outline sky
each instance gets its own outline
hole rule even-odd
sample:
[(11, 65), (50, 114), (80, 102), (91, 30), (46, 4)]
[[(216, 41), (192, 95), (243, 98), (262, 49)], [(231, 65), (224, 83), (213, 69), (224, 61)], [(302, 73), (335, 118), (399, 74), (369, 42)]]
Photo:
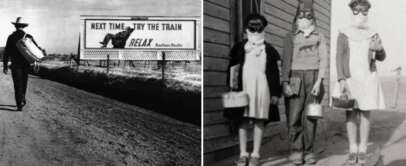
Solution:
[[(387, 56), (384, 62), (378, 62), (378, 74), (381, 76), (394, 76), (394, 72), (392, 70), (400, 66), (403, 68), (402, 75), (406, 77), (406, 4), (406, 0), (370, 0), (372, 7), (369, 13), (369, 21), (370, 27), (378, 32), (382, 40)], [(336, 74), (335, 66), (336, 42), (338, 34), (338, 30), (343, 28), (349, 26), (351, 18), (351, 11), (348, 6), (349, 0), (332, 0), (331, 36), (331, 69), (332, 79), (335, 80)]]
[(201, 0), (0, 0), (0, 48), (5, 46), (8, 35), (12, 33), (15, 29), (11, 22), (15, 21), (17, 17), (22, 16), (30, 25), (24, 30), (28, 33), (30, 33), (41, 47), (46, 49), (48, 53), (58, 53), (63, 54), (76, 53), (78, 44), (80, 27), (80, 15), (113, 15), (136, 16), (201, 16)]

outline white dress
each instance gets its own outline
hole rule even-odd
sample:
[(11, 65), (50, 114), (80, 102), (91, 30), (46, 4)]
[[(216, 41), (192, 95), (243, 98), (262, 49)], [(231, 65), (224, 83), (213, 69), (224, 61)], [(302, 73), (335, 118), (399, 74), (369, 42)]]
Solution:
[(348, 30), (343, 32), (348, 38), (350, 60), (349, 64), (349, 68), (351, 77), (346, 80), (352, 97), (356, 100), (358, 109), (366, 111), (379, 110), (385, 109), (384, 97), (382, 88), (376, 71), (371, 72), (368, 58), (369, 48), (369, 44), (372, 38), (376, 33), (372, 32), (359, 33), (358, 31), (353, 29)]
[(261, 44), (260, 46), (256, 45), (252, 45), (252, 44), (248, 42), (245, 46), (245, 50), (246, 52), (245, 56), (245, 60), (242, 73), (243, 81), (242, 79), (243, 85), (243, 90), (248, 94), (249, 98), (249, 106), (245, 110), (244, 116), (246, 117), (258, 119), (268, 119), (269, 110), (270, 106), (270, 98), (271, 100), (266, 74), (266, 58), (265, 45)]

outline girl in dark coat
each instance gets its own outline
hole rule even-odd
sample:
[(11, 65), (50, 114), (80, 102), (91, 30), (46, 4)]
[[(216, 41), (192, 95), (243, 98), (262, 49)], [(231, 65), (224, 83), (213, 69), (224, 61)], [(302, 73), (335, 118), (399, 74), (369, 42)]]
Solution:
[[(236, 162), (238, 166), (245, 166), (248, 162), (250, 166), (259, 165), (260, 154), (259, 154), (265, 122), (270, 120), (275, 121), (279, 120), (279, 113), (276, 105), (281, 93), (279, 71), (277, 62), (280, 58), (279, 54), (271, 44), (265, 42), (264, 38), (265, 34), (264, 30), (267, 24), (266, 20), (262, 15), (254, 14), (247, 17), (246, 30), (248, 40), (236, 43), (233, 47), (230, 53), (231, 60), (230, 63), (229, 70), (234, 72), (237, 67), (237, 79), (229, 78), (229, 79), (238, 81), (231, 81), (230, 88), (237, 91), (243, 91), (248, 94), (249, 100), (249, 105), (241, 111), (239, 118), (240, 159)], [(250, 156), (247, 151), (247, 128), (251, 121), (254, 126), (254, 148)]]

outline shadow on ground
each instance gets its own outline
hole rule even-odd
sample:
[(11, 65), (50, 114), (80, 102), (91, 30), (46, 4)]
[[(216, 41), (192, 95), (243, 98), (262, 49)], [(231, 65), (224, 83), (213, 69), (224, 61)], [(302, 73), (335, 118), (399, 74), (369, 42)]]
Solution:
[(406, 159), (402, 160), (399, 160), (393, 161), (386, 165), (387, 166), (405, 166), (406, 164)]
[[(348, 143), (345, 122), (345, 112), (338, 112), (330, 111), (322, 122), (323, 124), (322, 130), (324, 129), (325, 132), (321, 133), (318, 138), (321, 141), (318, 141), (319, 149), (325, 148), (325, 150), (321, 150), (320, 157), (321, 160), (330, 160), (331, 156), (343, 156), (345, 160), (348, 153)], [(368, 147), (368, 152), (371, 153), (383, 147), (391, 139), (393, 134), (399, 127), (405, 119), (405, 114), (402, 112), (394, 112), (379, 111), (371, 113), (371, 128), (369, 140), (370, 144)], [(406, 139), (406, 136), (404, 136), (399, 140), (396, 141), (399, 142)]]
[[(318, 166), (340, 166), (345, 164), (346, 158), (348, 151), (348, 145), (345, 122), (345, 112), (341, 111), (327, 111), (324, 115), (324, 119), (319, 121), (316, 140), (315, 151), (319, 159), (317, 165)], [(402, 112), (373, 112), (371, 115), (371, 127), (369, 151), (371, 155), (370, 160), (375, 160), (378, 166), (383, 165), (383, 159), (387, 154), (381, 154), (379, 149), (385, 146), (389, 146), (392, 144), (406, 140), (406, 135), (402, 136), (395, 140), (391, 140), (395, 131), (402, 130), (400, 127), (405, 120), (406, 115)], [(290, 166), (291, 164), (287, 158), (289, 154), (286, 125), (279, 125), (283, 129), (275, 129), (275, 131), (281, 131), (280, 134), (277, 134), (268, 140), (265, 140), (261, 150), (261, 166)], [(215, 166), (225, 165), (229, 166), (233, 165), (233, 161), (237, 160), (238, 155), (234, 156), (212, 164)], [(404, 159), (403, 160), (390, 162), (389, 166), (395, 166), (406, 165)], [(287, 122), (280, 122), (284, 124)]]
[(12, 111), (17, 111), (16, 108), (16, 106), (14, 105), (4, 104), (0, 104), (0, 111), (9, 111), (14, 112)]

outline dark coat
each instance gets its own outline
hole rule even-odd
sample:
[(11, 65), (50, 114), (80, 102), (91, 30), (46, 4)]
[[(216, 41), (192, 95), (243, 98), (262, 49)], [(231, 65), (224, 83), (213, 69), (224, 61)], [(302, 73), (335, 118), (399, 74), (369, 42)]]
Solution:
[[(277, 62), (280, 60), (280, 56), (276, 49), (269, 43), (265, 43), (265, 49), (267, 57), (266, 60), (266, 74), (267, 80), (270, 90), (271, 96), (280, 97), (281, 95), (280, 74)], [(227, 84), (229, 87), (230, 71), (230, 67), (235, 65), (240, 64), (241, 67), (238, 74), (238, 86), (237, 91), (242, 91), (242, 77), (243, 65), (245, 61), (245, 51), (244, 46), (248, 40), (244, 40), (246, 41), (236, 43), (231, 50), (229, 56), (231, 57), (228, 69)], [(224, 115), (225, 117), (234, 121), (238, 124), (242, 120), (243, 116), (244, 108), (239, 108), (236, 110), (225, 110)], [(269, 116), (268, 122), (279, 121), (280, 117), (278, 107), (277, 105), (270, 105)]]
[[(15, 31), (8, 37), (4, 53), (3, 60), (3, 67), (7, 67), (7, 66), (9, 59), (10, 59), (12, 63), (12, 67), (18, 67), (27, 68), (31, 65), (29, 63), (18, 50), (16, 44), (20, 39), (22, 39), (25, 33), (25, 32), (21, 30), (16, 30), (18, 31)], [(34, 44), (38, 46), (33, 37), (29, 34), (26, 35), (27, 38), (31, 38), (34, 43)]]

